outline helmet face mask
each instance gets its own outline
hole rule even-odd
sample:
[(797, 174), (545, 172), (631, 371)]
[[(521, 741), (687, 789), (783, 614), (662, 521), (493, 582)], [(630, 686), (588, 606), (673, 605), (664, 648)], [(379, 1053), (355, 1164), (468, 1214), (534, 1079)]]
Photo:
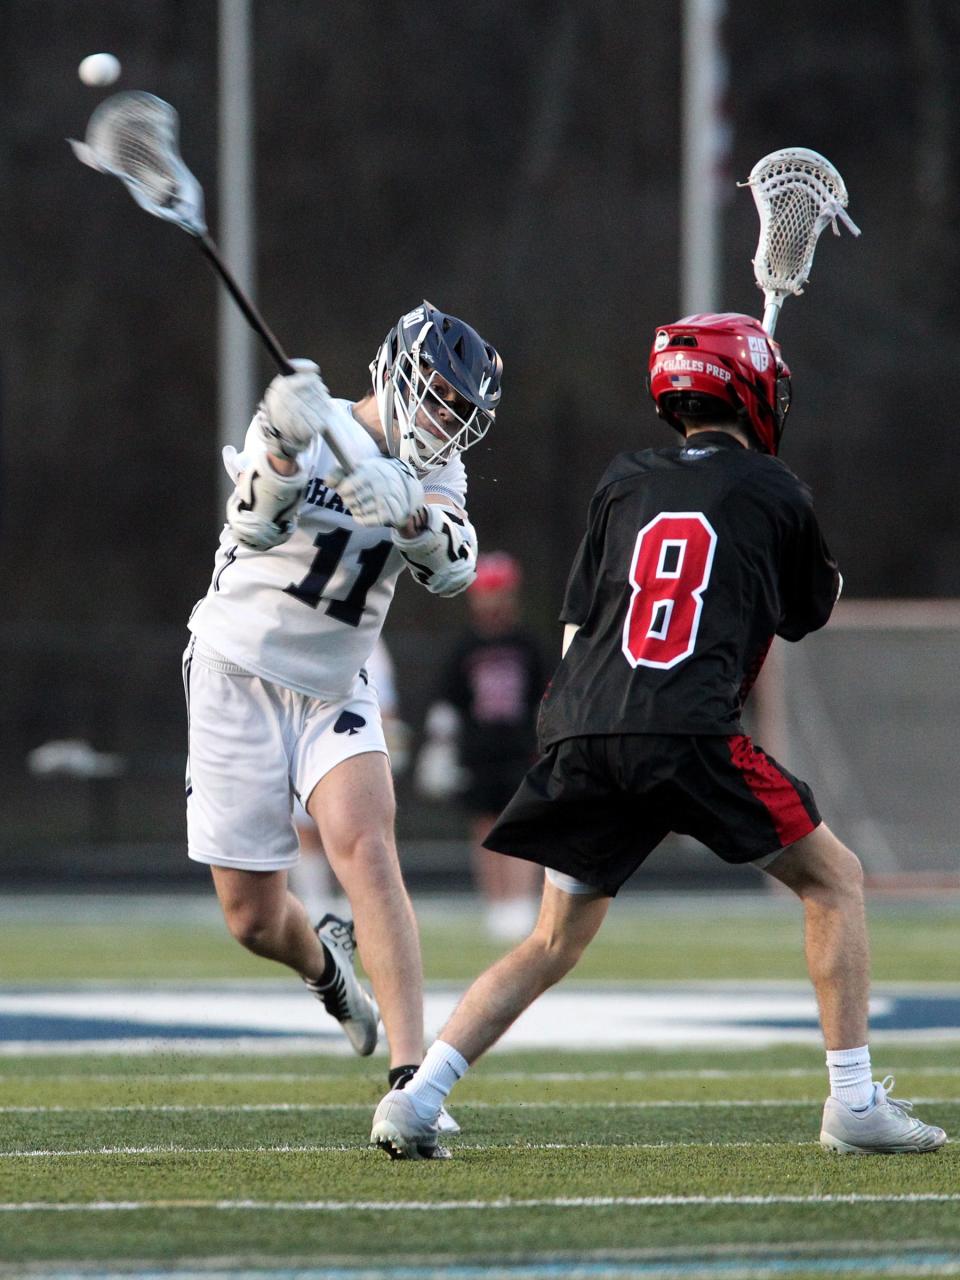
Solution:
[(493, 422), (501, 394), (502, 363), (495, 349), (463, 322), (438, 310), (426, 301), (404, 316), (388, 334), (370, 367), (381, 421), (390, 455), (402, 459), (421, 475), (442, 466), (483, 437)]
[(648, 388), (662, 418), (683, 434), (683, 418), (741, 425), (759, 451), (776, 455), (791, 397), (790, 371), (781, 358), (779, 345), (771, 339), (757, 319), (738, 313), (705, 313), (691, 316), (658, 329), (650, 355)]

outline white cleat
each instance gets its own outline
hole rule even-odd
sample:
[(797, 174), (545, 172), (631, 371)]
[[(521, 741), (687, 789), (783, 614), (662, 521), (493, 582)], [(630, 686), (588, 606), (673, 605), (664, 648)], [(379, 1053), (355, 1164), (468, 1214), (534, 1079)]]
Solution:
[(323, 1004), (327, 1012), (341, 1024), (354, 1050), (361, 1056), (368, 1056), (377, 1047), (379, 1012), (377, 1004), (361, 985), (354, 972), (353, 959), (356, 948), (353, 923), (327, 912), (315, 929), (316, 935), (336, 964), (336, 973), (332, 982), (322, 987), (315, 981), (304, 978), (305, 984)]
[(416, 1112), (412, 1103), (403, 1090), (394, 1089), (387, 1093), (378, 1104), (373, 1120), (370, 1143), (384, 1150), (391, 1159), (450, 1159), (450, 1152), (438, 1143), (439, 1130), (437, 1121), (429, 1122), (423, 1121)]
[(888, 1093), (895, 1085), (894, 1077), (888, 1075), (881, 1083), (874, 1083), (874, 1103), (865, 1111), (856, 1111), (837, 1099), (829, 1097), (824, 1106), (820, 1143), (825, 1148), (842, 1154), (918, 1153), (936, 1150), (948, 1140), (942, 1128), (925, 1124), (911, 1114), (913, 1105), (910, 1101), (891, 1098)]
[(445, 1107), (442, 1107), (438, 1117), (438, 1132), (454, 1135), (461, 1133), (461, 1126)]

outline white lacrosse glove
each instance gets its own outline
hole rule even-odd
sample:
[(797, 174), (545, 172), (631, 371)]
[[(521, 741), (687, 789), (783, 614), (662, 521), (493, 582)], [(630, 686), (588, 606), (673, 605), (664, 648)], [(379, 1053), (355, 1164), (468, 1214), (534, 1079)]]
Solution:
[(414, 773), (414, 784), (419, 793), (427, 798), (439, 801), (447, 800), (464, 790), (469, 783), (469, 773), (460, 766), (457, 741), (460, 730), (460, 714), (450, 703), (440, 702), (433, 705), (429, 710), (424, 724), (426, 739), (417, 757)]
[(428, 741), (422, 747), (417, 757), (414, 775), (415, 787), (422, 796), (430, 800), (445, 801), (463, 791), (468, 781), (468, 774), (458, 764), (458, 751), (454, 744), (437, 741)]
[(290, 361), (296, 372), (275, 376), (266, 389), (261, 406), (254, 421), (261, 441), (269, 452), (293, 460), (312, 443), (332, 414), (332, 401), (315, 363), (304, 358)]
[(399, 528), (407, 524), (425, 505), (424, 489), (419, 479), (410, 467), (399, 459), (378, 456), (362, 459), (349, 474), (339, 465), (324, 477), (325, 485), (336, 490), (358, 523), (368, 527), (388, 527)]

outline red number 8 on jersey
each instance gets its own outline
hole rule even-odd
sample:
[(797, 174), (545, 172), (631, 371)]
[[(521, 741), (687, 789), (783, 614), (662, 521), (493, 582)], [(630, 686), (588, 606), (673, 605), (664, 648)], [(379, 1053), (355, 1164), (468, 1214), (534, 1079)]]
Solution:
[(638, 532), (629, 578), (633, 590), (623, 630), (623, 651), (630, 665), (670, 669), (691, 654), (695, 646), (705, 590), (709, 582), (717, 539), (716, 533), (704, 515), (697, 512), (662, 512)]

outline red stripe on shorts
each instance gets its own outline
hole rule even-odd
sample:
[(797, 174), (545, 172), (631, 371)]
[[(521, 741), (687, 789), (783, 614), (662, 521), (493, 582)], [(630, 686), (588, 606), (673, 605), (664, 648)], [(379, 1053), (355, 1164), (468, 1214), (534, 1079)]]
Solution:
[(809, 834), (815, 826), (797, 790), (763, 751), (755, 747), (747, 735), (732, 735), (727, 740), (733, 765), (740, 773), (746, 786), (767, 811), (784, 848)]

